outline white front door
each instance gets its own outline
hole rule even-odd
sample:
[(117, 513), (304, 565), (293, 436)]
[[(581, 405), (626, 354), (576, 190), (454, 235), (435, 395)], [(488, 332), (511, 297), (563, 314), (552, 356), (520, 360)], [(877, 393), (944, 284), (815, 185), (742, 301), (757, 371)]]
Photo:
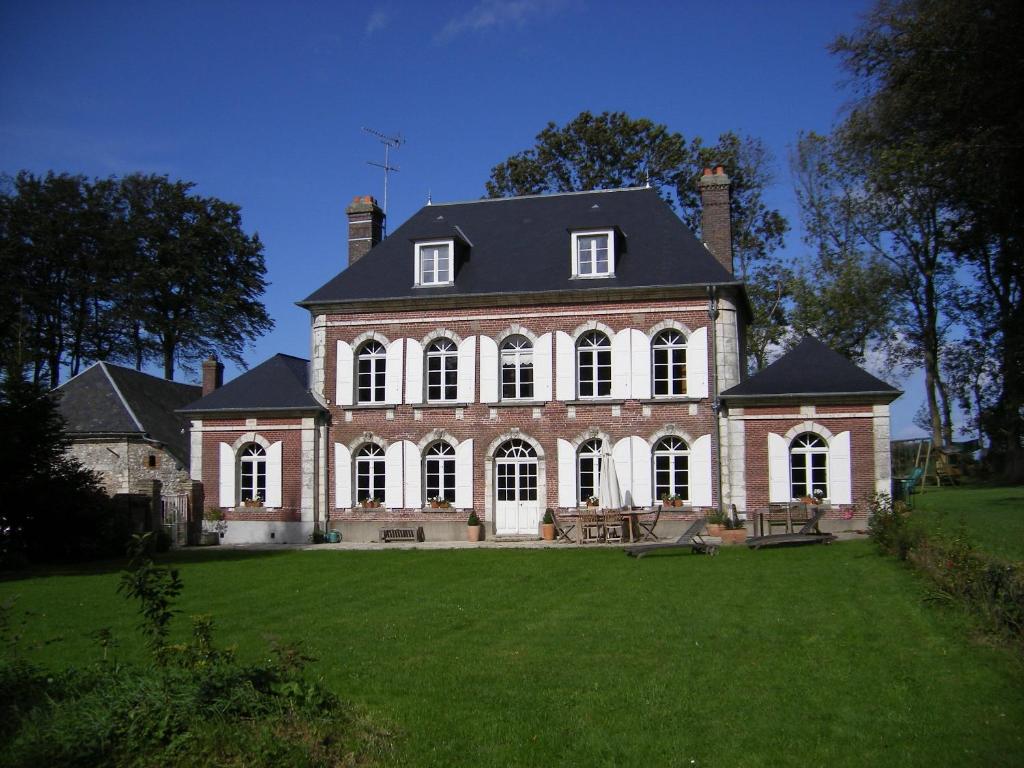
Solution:
[(495, 458), (496, 494), (496, 532), (501, 535), (536, 535), (541, 517), (541, 509), (538, 499), (538, 462), (532, 447), (520, 440), (510, 440), (500, 447)]

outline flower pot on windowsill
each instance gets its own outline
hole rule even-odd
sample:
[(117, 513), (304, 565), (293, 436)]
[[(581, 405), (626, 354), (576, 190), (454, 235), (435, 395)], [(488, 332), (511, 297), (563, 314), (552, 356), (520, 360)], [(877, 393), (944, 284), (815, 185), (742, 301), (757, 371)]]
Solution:
[(242, 506), (248, 508), (259, 508), (264, 506), (264, 504), (261, 500), (257, 499), (248, 499), (242, 501)]
[(362, 508), (367, 509), (375, 509), (381, 507), (381, 502), (374, 500), (365, 500), (361, 502)]

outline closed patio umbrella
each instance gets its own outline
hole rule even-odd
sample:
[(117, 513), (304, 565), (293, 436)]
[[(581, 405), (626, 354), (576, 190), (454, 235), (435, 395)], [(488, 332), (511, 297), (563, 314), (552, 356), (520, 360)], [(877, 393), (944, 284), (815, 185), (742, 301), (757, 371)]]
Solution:
[(618, 510), (622, 508), (623, 504), (622, 496), (611, 452), (606, 441), (603, 441), (600, 455), (601, 465), (598, 496), (601, 506), (606, 509)]

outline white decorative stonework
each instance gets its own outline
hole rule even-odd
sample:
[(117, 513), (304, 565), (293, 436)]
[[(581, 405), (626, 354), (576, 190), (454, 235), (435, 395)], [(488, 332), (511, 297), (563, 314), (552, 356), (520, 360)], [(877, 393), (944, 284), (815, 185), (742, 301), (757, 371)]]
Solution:
[(875, 492), (887, 494), (891, 493), (890, 417), (890, 405), (874, 405), (873, 410), (873, 441)]
[(317, 315), (314, 320), (311, 335), (311, 391), (322, 400), (325, 396), (326, 325), (324, 315)]

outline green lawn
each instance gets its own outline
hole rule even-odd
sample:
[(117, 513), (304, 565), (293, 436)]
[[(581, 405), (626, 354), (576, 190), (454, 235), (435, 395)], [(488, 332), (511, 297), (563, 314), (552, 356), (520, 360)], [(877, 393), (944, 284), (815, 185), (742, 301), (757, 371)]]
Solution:
[[(432, 766), (590, 765), (627, 766), (852, 766), (1021, 765), (1024, 761), (1024, 666), (1012, 652), (977, 639), (961, 613), (923, 600), (926, 588), (907, 568), (862, 541), (799, 549), (764, 551), (728, 549), (715, 558), (671, 552), (634, 561), (619, 550), (293, 551), (274, 553), (186, 553), (181, 555), (184, 613), (209, 612), (217, 617), (220, 641), (239, 644), (242, 657), (258, 658), (266, 634), (301, 640), (320, 659), (312, 667), (337, 691), (398, 731), (396, 764)], [(34, 659), (47, 664), (83, 664), (99, 656), (89, 631), (110, 625), (121, 639), (120, 656), (142, 659), (132, 606), (116, 595), (117, 571), (109, 569), (0, 582), (0, 599), (19, 594), (18, 609), (33, 612), (25, 628), (32, 642), (64, 638), (32, 651)]]
[(958, 487), (928, 488), (914, 496), (915, 506), (913, 518), (918, 519), (931, 530), (954, 534), (963, 531), (971, 541), (989, 552), (1009, 559), (1024, 560), (1024, 486), (963, 486)]

